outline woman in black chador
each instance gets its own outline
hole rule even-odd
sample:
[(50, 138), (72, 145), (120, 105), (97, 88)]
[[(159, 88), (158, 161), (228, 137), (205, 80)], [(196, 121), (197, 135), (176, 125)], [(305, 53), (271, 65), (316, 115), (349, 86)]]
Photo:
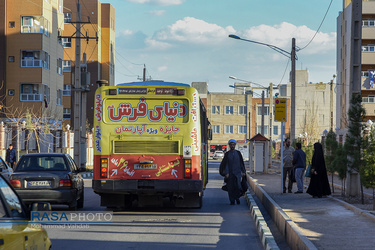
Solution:
[(325, 163), (324, 157), (323, 148), (321, 143), (315, 143), (314, 146), (314, 151), (312, 159), (311, 176), (311, 178), (309, 186), (307, 190), (307, 193), (311, 195), (315, 198), (320, 198), (323, 196), (330, 195), (331, 193)]

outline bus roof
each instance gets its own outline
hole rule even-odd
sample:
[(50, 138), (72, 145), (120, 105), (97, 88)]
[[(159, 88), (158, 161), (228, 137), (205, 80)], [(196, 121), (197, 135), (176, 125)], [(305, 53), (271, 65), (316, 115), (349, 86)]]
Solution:
[(154, 81), (148, 81), (136, 82), (122, 83), (115, 85), (118, 86), (140, 86), (138, 85), (147, 86), (169, 86), (190, 87), (190, 85), (182, 83), (170, 82), (166, 82), (158, 80)]

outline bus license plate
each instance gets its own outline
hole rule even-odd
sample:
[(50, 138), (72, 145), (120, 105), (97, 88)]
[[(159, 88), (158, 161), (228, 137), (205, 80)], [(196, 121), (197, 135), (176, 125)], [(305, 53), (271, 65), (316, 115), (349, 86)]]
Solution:
[(134, 167), (134, 169), (155, 169), (157, 168), (157, 164), (135, 164)]
[(51, 181), (29, 181), (28, 183), (28, 187), (51, 187)]

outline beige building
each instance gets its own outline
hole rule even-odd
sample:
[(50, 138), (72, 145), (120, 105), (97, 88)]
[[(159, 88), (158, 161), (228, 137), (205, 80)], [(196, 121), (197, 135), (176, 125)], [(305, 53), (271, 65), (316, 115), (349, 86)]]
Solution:
[[(87, 103), (86, 114), (88, 124), (91, 128), (93, 124), (94, 106), (94, 95), (97, 88), (96, 80), (107, 80), (111, 86), (115, 85), (114, 78), (115, 52), (115, 10), (111, 4), (103, 4), (96, 0), (81, 0), (81, 28), (82, 37), (88, 37), (88, 39), (81, 39), (81, 71), (87, 70), (90, 74), (88, 81)], [(63, 38), (61, 40), (64, 47), (64, 60), (62, 64), (64, 79), (63, 103), (64, 107), (64, 125), (69, 124), (74, 127), (74, 107), (73, 103), (74, 99), (74, 76), (75, 58), (76, 38), (75, 40), (77, 13), (77, 1), (73, 0), (64, 0), (64, 30), (62, 34)], [(82, 79), (82, 86), (86, 82)], [(86, 57), (86, 63), (84, 60), (84, 53)]]
[[(229, 139), (233, 139), (237, 140), (239, 149), (242, 147), (245, 158), (248, 151), (248, 144), (250, 139), (257, 134), (262, 132), (262, 98), (254, 98), (251, 86), (241, 83), (235, 83), (234, 93), (220, 92), (208, 92), (208, 86), (206, 82), (192, 83), (191, 85), (197, 89), (207, 108), (208, 118), (210, 122), (212, 131), (212, 139), (209, 143), (210, 151), (211, 156), (217, 150), (226, 150)], [(263, 129), (264, 127), (263, 135), (269, 139), (270, 134), (269, 95), (265, 95), (264, 102)], [(279, 142), (281, 138), (281, 122), (272, 121), (272, 141)], [(290, 114), (288, 114), (285, 134), (289, 134), (289, 128)], [(287, 101), (287, 109), (291, 107), (289, 98)]]
[[(296, 134), (295, 138), (298, 139), (298, 138), (310, 141), (320, 140), (325, 131), (329, 132), (330, 128), (335, 132), (336, 124), (336, 84), (334, 83), (334, 79), (326, 82), (314, 83), (308, 81), (308, 70), (296, 70), (296, 120)], [(280, 97), (285, 97), (290, 98), (291, 94), (290, 84), (280, 86)]]
[(15, 0), (0, 0), (0, 43), (1, 57), (0, 70), (2, 113), (3, 120), (7, 125), (11, 120), (19, 122), (25, 121), (28, 113), (31, 117), (34, 124), (46, 124), (55, 129), (60, 127), (63, 115), (62, 96), (64, 78), (62, 72), (61, 63), (64, 57), (64, 50), (58, 39), (58, 31), (63, 29), (63, 0), (35, 0), (31, 1)]

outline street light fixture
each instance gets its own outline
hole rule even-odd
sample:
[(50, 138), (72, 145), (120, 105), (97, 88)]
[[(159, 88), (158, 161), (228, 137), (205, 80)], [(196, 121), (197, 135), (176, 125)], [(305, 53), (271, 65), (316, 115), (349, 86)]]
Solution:
[(273, 45), (255, 41), (246, 39), (244, 39), (236, 35), (230, 34), (229, 37), (235, 39), (262, 45), (266, 46), (287, 57), (291, 59), (291, 63), (292, 67), (291, 71), (291, 120), (290, 137), (291, 141), (294, 141), (295, 137), (295, 87), (296, 81), (295, 83), (296, 75), (296, 68), (295, 64), (296, 58), (296, 53), (295, 38), (292, 38), (292, 48), (291, 52), (288, 52), (278, 47)]

